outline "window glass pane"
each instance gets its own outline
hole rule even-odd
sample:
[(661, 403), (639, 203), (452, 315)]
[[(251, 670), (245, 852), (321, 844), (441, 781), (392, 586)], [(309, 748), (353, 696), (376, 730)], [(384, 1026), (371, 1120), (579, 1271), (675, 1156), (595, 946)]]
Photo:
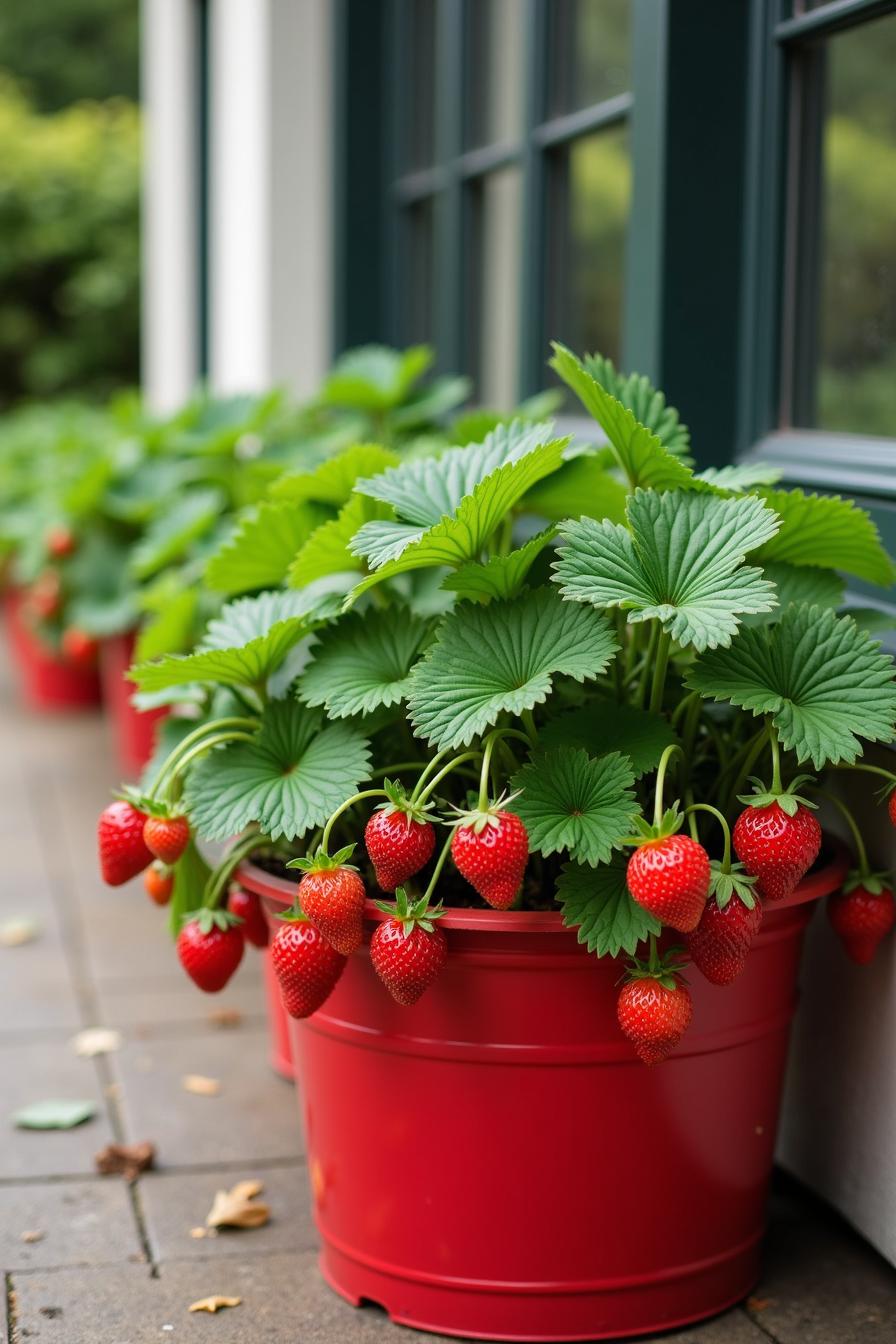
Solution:
[(477, 399), (480, 403), (503, 410), (511, 410), (517, 399), (517, 366), (519, 342), (522, 205), (522, 178), (518, 168), (510, 168), (487, 175), (475, 188), (473, 227), (473, 272), (471, 276), (472, 318), (470, 367), (474, 378)]
[(526, 8), (519, 0), (477, 0), (469, 9), (468, 49), (469, 93), (465, 109), (465, 137), (467, 145), (474, 146), (518, 139), (522, 128), (524, 83), (523, 72)]
[(619, 126), (577, 140), (556, 160), (550, 200), (556, 203), (549, 224), (546, 311), (549, 334), (577, 351), (599, 352), (618, 361), (620, 354), (626, 236), (631, 190), (631, 175), (627, 127)]
[(896, 82), (896, 14), (832, 37), (827, 44), (825, 117), (823, 130), (816, 402), (815, 423), (822, 428), (896, 436)]
[(435, 145), (436, 0), (404, 0), (399, 10), (404, 58), (405, 114), (402, 118), (401, 137), (401, 160), (404, 171), (430, 166), (434, 159)]
[(404, 210), (400, 235), (403, 244), (399, 254), (399, 270), (402, 286), (401, 328), (400, 344), (433, 343), (435, 334), (434, 287), (434, 208), (431, 200), (427, 200)]
[(551, 0), (548, 11), (550, 28), (549, 109), (552, 114), (562, 114), (609, 99), (627, 91), (631, 86), (630, 45), (630, 0)]

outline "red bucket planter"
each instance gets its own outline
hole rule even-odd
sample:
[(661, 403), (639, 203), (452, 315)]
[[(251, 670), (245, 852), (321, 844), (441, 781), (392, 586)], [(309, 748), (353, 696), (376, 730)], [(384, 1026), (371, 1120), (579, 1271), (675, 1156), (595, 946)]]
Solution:
[(23, 698), (30, 707), (42, 711), (69, 711), (95, 707), (100, 703), (100, 681), (97, 666), (84, 666), (66, 660), (53, 648), (41, 640), (26, 617), (23, 595), (14, 587), (3, 594), (3, 603), (8, 641)]
[(135, 634), (129, 632), (108, 638), (101, 644), (100, 667), (104, 705), (111, 724), (119, 763), (122, 771), (127, 777), (134, 778), (139, 775), (153, 754), (156, 726), (168, 711), (163, 708), (141, 711), (132, 704), (131, 697), (135, 690), (133, 683), (127, 680), (126, 673), (134, 660)]
[[(450, 943), (446, 969), (414, 1008), (395, 1005), (371, 970), (367, 942), (352, 958), (326, 1005), (305, 1023), (290, 1022), (321, 1247), (321, 1270), (332, 1287), (351, 1302), (376, 1301), (398, 1323), (447, 1334), (508, 1340), (553, 1341), (619, 1337), (673, 1328), (716, 1313), (744, 1297), (755, 1285), (802, 938), (816, 899), (840, 887), (848, 860), (840, 854), (803, 882), (790, 900), (768, 910), (742, 977), (724, 990), (690, 975), (695, 1017), (681, 1047), (661, 1066), (646, 1068), (617, 1028), (615, 1007), (620, 965), (591, 956), (554, 913), (449, 910), (441, 922)], [(244, 864), (239, 879), (274, 911), (291, 903), (295, 886)], [(368, 934), (384, 915), (368, 902)]]

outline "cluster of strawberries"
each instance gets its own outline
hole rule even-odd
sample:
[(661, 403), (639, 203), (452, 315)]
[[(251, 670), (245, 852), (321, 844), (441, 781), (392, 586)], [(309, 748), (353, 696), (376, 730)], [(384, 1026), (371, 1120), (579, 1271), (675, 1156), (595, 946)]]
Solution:
[[(365, 830), (365, 846), (381, 890), (395, 893), (395, 906), (376, 902), (387, 918), (377, 926), (369, 945), (373, 968), (396, 1002), (408, 1006), (415, 1003), (441, 972), (447, 957), (447, 941), (438, 921), (444, 912), (441, 905), (430, 907), (428, 893), (414, 902), (402, 885), (419, 872), (433, 855), (436, 839), (433, 823), (421, 812), (397, 799), (382, 804), (370, 817)], [(272, 942), (271, 953), (286, 1009), (295, 1018), (307, 1017), (319, 1008), (336, 985), (348, 958), (361, 943), (366, 891), (358, 871), (347, 863), (354, 847), (350, 846), (331, 857), (322, 849), (312, 858), (294, 860), (291, 866), (302, 869), (295, 908), (286, 915)], [(456, 868), (490, 906), (506, 911), (519, 892), (528, 858), (528, 836), (522, 820), (498, 804), (465, 815), (465, 823), (456, 825), (449, 846)]]
[[(760, 790), (738, 816), (730, 837), (738, 864), (712, 864), (704, 848), (693, 838), (668, 829), (681, 823), (673, 808), (656, 835), (637, 846), (627, 866), (627, 885), (635, 901), (669, 928), (684, 935), (689, 959), (712, 985), (728, 985), (743, 971), (749, 949), (761, 925), (764, 901), (774, 904), (788, 898), (819, 855), (822, 832), (808, 802), (788, 790), (773, 796)], [(650, 962), (633, 961), (629, 979), (620, 992), (616, 1009), (620, 1026), (644, 1062), (659, 1063), (680, 1041), (692, 1018), (691, 996), (681, 977), (681, 948), (672, 948), (663, 959), (654, 954)], [(858, 871), (828, 900), (828, 916), (849, 957), (858, 964), (870, 963), (881, 940), (896, 924), (896, 901), (879, 875)], [(896, 790), (889, 797), (889, 816), (896, 826)]]
[[(41, 572), (28, 589), (25, 596), (25, 611), (34, 621), (46, 623), (56, 621), (61, 617), (64, 605), (64, 587), (60, 569), (55, 565), (49, 565)], [(61, 637), (61, 651), (67, 661), (78, 666), (90, 666), (96, 661), (99, 650), (98, 641), (79, 627), (69, 625), (63, 629)], [(65, 561), (77, 551), (77, 539), (69, 528), (60, 524), (48, 530), (45, 543), (48, 556), (55, 561)]]

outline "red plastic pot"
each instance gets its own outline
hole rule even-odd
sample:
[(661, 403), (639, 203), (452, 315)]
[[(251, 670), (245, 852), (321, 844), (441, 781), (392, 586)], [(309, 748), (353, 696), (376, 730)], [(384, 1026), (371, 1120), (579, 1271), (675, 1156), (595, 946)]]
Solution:
[[(555, 914), (452, 910), (440, 921), (449, 939), (449, 960), (440, 978), (411, 1010), (395, 1005), (372, 972), (366, 943), (352, 958), (326, 1005), (306, 1023), (291, 1022), (324, 1277), (349, 1302), (375, 1301), (398, 1323), (451, 1335), (523, 1341), (591, 1340), (667, 1330), (719, 1312), (746, 1296), (756, 1281), (800, 948), (815, 899), (839, 887), (848, 867), (839, 853), (781, 905), (769, 908), (742, 977), (722, 990), (691, 973), (694, 1020), (679, 1049), (661, 1067), (644, 1067), (618, 1029), (614, 1013), (620, 964), (592, 957)], [(247, 866), (240, 878), (276, 909), (291, 901), (293, 886)], [(368, 932), (385, 916), (368, 904)]]
[(43, 711), (68, 711), (94, 707), (100, 703), (100, 683), (98, 669), (94, 666), (86, 666), (65, 660), (57, 651), (40, 639), (27, 617), (22, 593), (14, 588), (4, 592), (3, 601), (8, 641), (23, 698), (30, 707)]
[(135, 636), (133, 631), (105, 639), (101, 645), (100, 666), (104, 704), (111, 723), (120, 767), (125, 776), (138, 777), (153, 754), (156, 727), (169, 711), (163, 708), (141, 711), (134, 706), (131, 698), (135, 691), (134, 684), (126, 679), (126, 672), (133, 662)]

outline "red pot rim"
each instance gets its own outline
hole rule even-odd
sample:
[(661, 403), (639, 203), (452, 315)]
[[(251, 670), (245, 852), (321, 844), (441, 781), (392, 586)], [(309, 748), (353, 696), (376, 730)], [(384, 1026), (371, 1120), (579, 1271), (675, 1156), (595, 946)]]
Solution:
[[(442, 928), (477, 931), (569, 934), (570, 928), (563, 923), (560, 911), (501, 911), (489, 909), (448, 908), (440, 920)], [(845, 845), (836, 837), (826, 835), (824, 844), (829, 856), (826, 862), (804, 878), (790, 897), (769, 907), (773, 911), (785, 910), (816, 900), (838, 888), (845, 878), (850, 866), (850, 854)], [(278, 902), (285, 908), (293, 904), (297, 884), (271, 874), (245, 859), (237, 869), (237, 877), (258, 894)], [(373, 922), (381, 922), (389, 916), (379, 909), (373, 900), (368, 899), (365, 905), (365, 918)]]

